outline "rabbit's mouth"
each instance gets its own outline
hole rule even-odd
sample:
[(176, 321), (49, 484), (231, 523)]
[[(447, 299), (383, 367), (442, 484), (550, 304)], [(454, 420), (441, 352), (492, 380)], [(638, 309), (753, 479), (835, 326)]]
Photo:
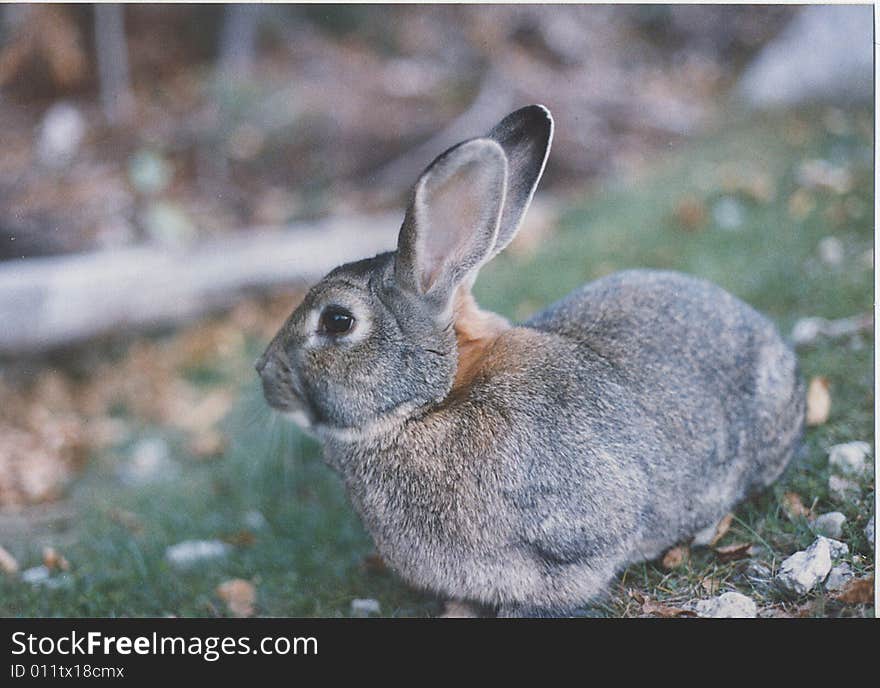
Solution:
[(261, 379), (263, 394), (267, 403), (271, 408), (287, 417), (302, 428), (307, 429), (313, 425), (311, 416), (302, 395), (296, 390), (290, 366), (276, 358), (264, 355), (257, 364), (257, 370)]
[(311, 415), (302, 401), (293, 390), (286, 388), (280, 388), (277, 384), (263, 380), (263, 390), (264, 396), (269, 406), (289, 419), (304, 430), (312, 427)]

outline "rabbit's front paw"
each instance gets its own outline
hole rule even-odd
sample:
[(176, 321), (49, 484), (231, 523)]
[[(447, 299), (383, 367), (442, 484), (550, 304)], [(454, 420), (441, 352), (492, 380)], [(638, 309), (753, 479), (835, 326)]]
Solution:
[(480, 618), (480, 614), (478, 609), (468, 603), (456, 600), (449, 600), (444, 604), (444, 609), (438, 618)]

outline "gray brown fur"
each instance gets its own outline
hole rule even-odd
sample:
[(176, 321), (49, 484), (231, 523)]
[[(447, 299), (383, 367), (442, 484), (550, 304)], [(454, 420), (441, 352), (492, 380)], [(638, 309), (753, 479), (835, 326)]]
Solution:
[[(351, 500), (386, 562), (411, 584), (450, 598), (496, 608), (501, 615), (567, 614), (602, 594), (616, 573), (628, 564), (652, 558), (716, 521), (749, 494), (774, 482), (788, 463), (802, 430), (805, 396), (795, 357), (768, 320), (715, 285), (676, 273), (641, 270), (621, 272), (582, 287), (520, 325), (503, 331), (489, 343), (468, 383), (452, 390), (457, 368), (454, 298), (458, 290), (468, 290), (478, 268), (512, 238), (540, 176), (552, 134), (550, 114), (534, 105), (507, 117), (486, 139), (500, 141), (508, 166), (474, 181), (475, 193), (493, 194), (502, 176), (507, 190), (486, 203), (503, 207), (492, 228), (485, 221), (449, 249), (455, 265), (432, 265), (433, 283), (411, 277), (444, 258), (412, 255), (428, 238), (416, 236), (435, 199), (416, 190), (401, 232), (401, 245), (409, 248), (337, 268), (310, 291), (258, 362), (268, 403), (295, 416), (322, 440), (326, 460), (342, 477)], [(328, 304), (343, 305), (359, 317), (352, 336), (329, 338), (314, 332), (317, 314)], [(497, 164), (497, 147), (477, 142), (468, 153), (487, 151), (487, 164)], [(457, 151), (453, 148), (437, 161), (455, 172)], [(429, 221), (435, 231), (448, 220), (439, 213)], [(422, 216), (412, 209), (423, 202)]]

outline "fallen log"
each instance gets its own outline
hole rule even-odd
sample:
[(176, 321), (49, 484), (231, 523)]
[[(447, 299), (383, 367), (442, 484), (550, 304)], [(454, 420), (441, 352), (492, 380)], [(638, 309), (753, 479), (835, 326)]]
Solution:
[(338, 218), (280, 229), (259, 229), (177, 250), (164, 247), (139, 247), (77, 255), (46, 257), (0, 262), (0, 355), (35, 354), (108, 333), (177, 323), (233, 304), (243, 290), (308, 283), (341, 263), (373, 255), (393, 248), (402, 217), (393, 214), (368, 217)]

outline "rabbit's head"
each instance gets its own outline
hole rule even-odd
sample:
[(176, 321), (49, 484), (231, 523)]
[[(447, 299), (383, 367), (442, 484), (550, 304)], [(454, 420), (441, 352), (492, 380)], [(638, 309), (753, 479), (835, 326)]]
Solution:
[(336, 268), (312, 288), (278, 333), (257, 364), (268, 404), (305, 426), (328, 431), (363, 429), (447, 397), (455, 379), (459, 358), (455, 319), (481, 267), (513, 239), (542, 173), (552, 139), (553, 121), (545, 107), (534, 105), (519, 110), (506, 117), (484, 137), (468, 140), (444, 152), (426, 169), (415, 184), (398, 239), (398, 250)]

